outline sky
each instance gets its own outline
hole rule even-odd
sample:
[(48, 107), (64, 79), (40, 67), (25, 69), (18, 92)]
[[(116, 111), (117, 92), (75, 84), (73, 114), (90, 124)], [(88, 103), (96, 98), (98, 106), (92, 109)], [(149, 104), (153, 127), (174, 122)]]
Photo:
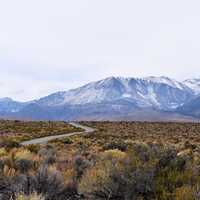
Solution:
[(199, 13), (200, 4), (199, 0), (99, 0), (4, 0), (0, 0), (0, 97), (11, 97), (16, 100), (25, 101), (39, 98), (54, 92), (66, 90), (80, 86), (91, 81), (99, 80), (106, 77), (113, 76), (143, 77), (146, 76), (168, 76), (181, 81), (190, 78), (199, 77), (200, 71), (200, 11)]

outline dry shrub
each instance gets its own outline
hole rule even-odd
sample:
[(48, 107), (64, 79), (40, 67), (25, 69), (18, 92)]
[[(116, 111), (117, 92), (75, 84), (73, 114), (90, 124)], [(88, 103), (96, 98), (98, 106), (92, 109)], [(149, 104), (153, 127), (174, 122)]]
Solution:
[(5, 148), (0, 148), (0, 157), (6, 156), (8, 152), (7, 152)]
[(132, 157), (132, 154), (129, 155), (124, 152), (117, 150), (109, 150), (101, 154), (101, 158), (93, 168), (89, 169), (83, 177), (79, 186), (79, 190), (82, 194), (86, 195), (86, 198), (97, 199), (102, 199), (124, 200), (124, 199), (129, 200), (135, 200), (140, 197), (150, 198), (153, 193), (153, 182), (154, 174), (152, 169), (147, 167), (147, 168), (143, 167), (138, 161), (136, 157)]
[(17, 200), (45, 200), (45, 199), (42, 195), (38, 195), (35, 191), (35, 193), (29, 195), (21, 194), (17, 194), (16, 199)]
[(15, 158), (16, 160), (21, 159), (31, 159), (33, 155), (28, 149), (21, 148), (19, 149), (15, 152)]
[(11, 196), (14, 196), (14, 192), (10, 178), (4, 176), (0, 176), (0, 199), (3, 200), (9, 200), (13, 197)]
[(115, 184), (111, 178), (112, 168), (111, 164), (107, 162), (103, 164), (95, 167), (87, 171), (87, 172), (83, 177), (80, 184), (79, 188), (79, 192), (83, 194), (92, 198), (93, 199), (97, 198), (106, 199), (110, 196), (117, 193), (117, 184)]
[(7, 177), (14, 177), (16, 174), (16, 170), (14, 168), (10, 168), (8, 165), (4, 165), (3, 171), (2, 174)]
[(125, 153), (118, 150), (108, 150), (101, 154), (101, 158), (97, 164), (92, 168), (88, 170), (87, 171), (83, 177), (79, 186), (79, 191), (83, 194), (92, 199), (123, 199), (124, 193), (123, 189), (124, 189), (123, 185), (126, 184), (123, 179), (123, 175), (125, 172), (123, 166), (123, 162), (125, 162), (127, 157)]
[(56, 151), (53, 147), (54, 146), (48, 145), (47, 145), (41, 149), (40, 150), (38, 153), (38, 154), (41, 158), (42, 159), (44, 164), (51, 165), (55, 163), (56, 161), (56, 156), (57, 158)]
[(30, 170), (31, 170), (34, 164), (35, 163), (31, 160), (25, 159), (19, 159), (15, 161), (15, 168), (21, 172), (22, 173), (26, 173)]
[(178, 200), (198, 200), (196, 199), (195, 199), (194, 192), (192, 188), (190, 187), (192, 186), (183, 186), (181, 187), (177, 189), (176, 188), (175, 197), (176, 195), (175, 199)]

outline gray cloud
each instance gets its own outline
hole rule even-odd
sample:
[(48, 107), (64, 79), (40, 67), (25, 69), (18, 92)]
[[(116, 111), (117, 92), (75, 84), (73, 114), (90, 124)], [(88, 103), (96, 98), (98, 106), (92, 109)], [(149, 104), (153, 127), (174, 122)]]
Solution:
[(8, 0), (6, 1), (0, 0), (0, 80), (3, 84), (0, 85), (0, 96), (10, 96), (16, 99), (23, 100), (36, 98), (50, 93), (56, 90), (66, 90), (73, 87), (76, 87), (87, 82), (113, 75), (122, 76), (134, 76), (165, 75), (181, 80), (185, 78), (197, 76), (200, 72), (200, 62), (198, 53), (200, 52), (200, 29), (198, 25), (200, 20), (200, 15), (199, 11), (200, 3), (198, 0), (170, 0), (166, 1), (154, 0), (143, 0), (139, 1), (133, 0), (56, 0), (36, 0), (32, 1), (22, 0)]

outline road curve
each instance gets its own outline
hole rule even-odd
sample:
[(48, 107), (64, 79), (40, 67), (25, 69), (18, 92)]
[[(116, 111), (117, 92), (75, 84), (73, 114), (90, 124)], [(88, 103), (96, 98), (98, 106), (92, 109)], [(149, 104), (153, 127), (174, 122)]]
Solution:
[(72, 122), (70, 123), (68, 123), (77, 128), (81, 128), (85, 131), (80, 132), (76, 132), (64, 134), (58, 135), (48, 136), (34, 139), (22, 142), (20, 144), (24, 146), (28, 145), (37, 144), (45, 144), (50, 141), (56, 139), (60, 139), (65, 137), (69, 137), (71, 136), (83, 134), (88, 133), (92, 133), (96, 130), (90, 127), (84, 126), (78, 123)]

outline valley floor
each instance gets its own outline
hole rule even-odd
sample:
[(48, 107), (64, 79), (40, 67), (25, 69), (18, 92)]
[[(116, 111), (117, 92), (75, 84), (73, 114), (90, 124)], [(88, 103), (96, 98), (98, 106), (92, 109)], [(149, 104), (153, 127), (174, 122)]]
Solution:
[[(129, 122), (81, 122), (84, 126), (93, 127), (97, 131), (53, 140), (44, 145), (33, 145), (21, 146), (17, 143), (13, 143), (11, 135), (7, 135), (7, 141), (0, 141), (0, 199), (6, 200), (11, 198), (15, 200), (33, 199), (36, 200), (75, 200), (81, 199), (90, 200), (188, 200), (198, 200), (200, 192), (199, 188), (200, 182), (200, 124), (196, 123)], [(16, 129), (17, 123), (23, 122), (12, 122), (13, 130)], [(43, 122), (40, 122), (40, 128), (43, 127)]]

